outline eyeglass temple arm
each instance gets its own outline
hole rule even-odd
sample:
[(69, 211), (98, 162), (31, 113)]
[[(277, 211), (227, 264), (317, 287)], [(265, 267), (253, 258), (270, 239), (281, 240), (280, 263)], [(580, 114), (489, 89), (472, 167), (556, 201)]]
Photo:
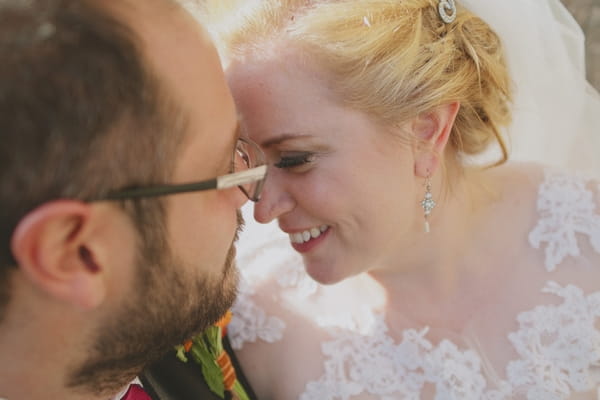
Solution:
[(98, 200), (121, 200), (145, 197), (154, 197), (172, 194), (198, 191), (216, 189), (225, 189), (260, 180), (265, 177), (267, 170), (267, 166), (263, 165), (248, 170), (226, 175), (209, 180), (201, 182), (187, 184), (169, 185), (159, 185), (150, 187), (134, 188), (110, 193)]
[(216, 189), (222, 189), (229, 188), (260, 180), (264, 178), (266, 174), (267, 170), (267, 165), (263, 165), (243, 171), (222, 176), (217, 178)]
[(155, 197), (172, 194), (179, 193), (198, 191), (214, 189), (217, 187), (217, 178), (211, 180), (195, 183), (175, 185), (160, 185), (149, 187), (126, 189), (122, 191), (110, 193), (100, 200), (121, 200), (146, 197)]

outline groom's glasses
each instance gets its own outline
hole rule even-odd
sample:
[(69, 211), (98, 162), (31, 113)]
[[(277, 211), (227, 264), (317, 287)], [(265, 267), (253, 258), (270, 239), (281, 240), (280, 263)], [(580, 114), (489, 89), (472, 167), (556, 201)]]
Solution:
[(112, 192), (99, 200), (120, 200), (147, 197), (151, 197), (168, 195), (187, 192), (225, 189), (237, 186), (250, 200), (255, 202), (259, 200), (267, 171), (267, 167), (264, 154), (257, 144), (248, 139), (238, 138), (233, 154), (232, 163), (232, 172), (229, 174), (198, 182), (171, 185), (167, 184), (130, 188)]

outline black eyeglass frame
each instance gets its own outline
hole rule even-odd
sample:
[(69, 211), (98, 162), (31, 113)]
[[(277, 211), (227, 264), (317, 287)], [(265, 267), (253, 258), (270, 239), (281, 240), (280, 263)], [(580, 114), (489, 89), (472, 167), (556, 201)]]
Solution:
[[(181, 184), (168, 184), (129, 188), (108, 193), (107, 195), (97, 200), (123, 200), (141, 198), (155, 197), (189, 192), (213, 190), (221, 190), (231, 188), (237, 186), (251, 201), (256, 202), (259, 200), (262, 189), (267, 173), (267, 167), (264, 154), (260, 148), (253, 142), (244, 138), (238, 138), (236, 144), (234, 151), (234, 158), (238, 148), (238, 143), (241, 142), (251, 146), (256, 153), (256, 161), (259, 165), (240, 172), (236, 172), (197, 182)], [(248, 184), (256, 181), (256, 185), (252, 193), (248, 193), (242, 185)]]

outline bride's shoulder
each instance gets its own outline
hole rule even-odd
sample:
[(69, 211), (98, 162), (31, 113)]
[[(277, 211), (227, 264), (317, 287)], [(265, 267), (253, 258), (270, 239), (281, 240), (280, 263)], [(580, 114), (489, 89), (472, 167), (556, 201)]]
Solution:
[[(493, 173), (503, 187), (505, 192), (514, 194), (523, 199), (530, 196), (537, 204), (537, 212), (550, 206), (554, 208), (560, 206), (572, 209), (582, 205), (580, 196), (584, 197), (590, 204), (595, 202), (595, 207), (587, 206), (599, 212), (600, 206), (600, 176), (596, 176), (585, 173), (535, 163), (511, 162), (496, 169)], [(543, 204), (547, 201), (551, 204)]]
[(568, 269), (567, 265), (573, 266), (585, 264), (594, 266), (591, 270), (600, 270), (600, 181), (592, 176), (562, 169), (529, 163), (510, 163), (490, 172), (490, 178), (497, 183), (502, 194), (500, 204), (495, 210), (498, 217), (496, 221), (499, 225), (503, 223), (512, 228), (508, 230), (515, 236), (526, 238), (529, 246), (521, 248), (529, 254), (531, 250), (543, 259), (544, 269), (549, 272)]
[(600, 277), (600, 181), (597, 177), (576, 172), (533, 164), (516, 164), (508, 166), (506, 172), (507, 182), (517, 183), (508, 187), (516, 191), (516, 195), (530, 196), (533, 201), (527, 206), (532, 214), (527, 231), (527, 239), (531, 248), (542, 258), (545, 271), (553, 274), (553, 278), (579, 284), (587, 287), (590, 280), (597, 282)]
[(551, 217), (576, 219), (578, 217), (589, 216), (591, 221), (595, 218), (600, 218), (600, 177), (585, 173), (537, 164), (518, 163), (507, 166), (514, 180), (520, 183), (520, 189), (525, 193), (532, 193), (535, 201), (535, 210), (539, 218), (547, 218)]

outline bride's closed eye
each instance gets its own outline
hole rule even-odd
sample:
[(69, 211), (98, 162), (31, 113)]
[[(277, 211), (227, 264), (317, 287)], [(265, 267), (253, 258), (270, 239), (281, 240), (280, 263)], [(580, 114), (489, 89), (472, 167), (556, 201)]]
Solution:
[(301, 169), (301, 167), (307, 167), (315, 161), (315, 154), (307, 152), (300, 153), (293, 153), (289, 155), (282, 156), (278, 162), (273, 165), (276, 167), (282, 169)]

